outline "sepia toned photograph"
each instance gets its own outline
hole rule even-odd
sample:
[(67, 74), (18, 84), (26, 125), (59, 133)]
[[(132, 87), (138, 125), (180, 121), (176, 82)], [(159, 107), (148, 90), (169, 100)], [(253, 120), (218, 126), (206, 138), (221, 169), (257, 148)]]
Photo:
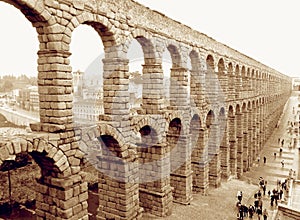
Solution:
[(298, 29), (300, 1), (295, 0), (280, 1), (236, 0), (187, 0), (183, 1), (161, 0), (0, 0), (0, 216), (0, 220), (203, 220), (300, 220), (300, 65), (298, 53), (300, 49), (300, 33)]

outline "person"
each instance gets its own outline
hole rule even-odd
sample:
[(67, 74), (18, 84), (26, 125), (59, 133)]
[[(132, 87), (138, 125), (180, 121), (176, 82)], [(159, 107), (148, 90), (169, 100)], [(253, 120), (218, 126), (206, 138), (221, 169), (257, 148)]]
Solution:
[(284, 160), (281, 161), (282, 168), (284, 168)]
[(241, 206), (239, 210), (239, 215), (241, 220), (245, 219), (243, 218), (244, 216), (243, 206)]
[(268, 212), (266, 208), (265, 208), (262, 214), (263, 215), (263, 219), (266, 220), (267, 220), (268, 214)]
[(238, 191), (237, 196), (238, 199), (241, 203), (242, 199), (242, 191)]
[(248, 209), (249, 214), (249, 218), (252, 219), (254, 212), (254, 208), (251, 204)]
[(271, 197), (270, 202), (271, 207), (273, 207), (274, 201), (274, 195), (272, 193)]
[(282, 198), (283, 194), (283, 190), (281, 188), (279, 191), (279, 200), (282, 200), (283, 196)]
[(257, 197), (254, 202), (254, 211), (257, 212), (259, 201)]
[(276, 159), (276, 152), (274, 152), (274, 159)]
[(268, 192), (268, 197), (270, 197), (271, 193), (270, 189)]
[(264, 183), (263, 188), (263, 194), (265, 197), (266, 191), (266, 185)]
[(260, 220), (261, 219), (262, 211), (259, 207), (257, 210), (257, 212), (258, 220)]
[(261, 197), (261, 191), (259, 189), (257, 193), (258, 199), (262, 198)]
[(242, 204), (242, 207), (244, 215), (242, 216), (247, 217), (248, 215), (248, 211), (249, 211), (247, 206), (246, 205), (245, 203), (243, 206)]
[(258, 203), (258, 207), (262, 210), (263, 203), (262, 199), (259, 199)]
[(265, 164), (267, 159), (266, 158), (265, 156), (263, 157), (264, 163)]
[(260, 156), (258, 154), (257, 160), (259, 164), (260, 161)]
[(279, 152), (281, 157), (282, 155), (282, 150), (283, 152), (282, 147), (280, 147), (280, 151)]

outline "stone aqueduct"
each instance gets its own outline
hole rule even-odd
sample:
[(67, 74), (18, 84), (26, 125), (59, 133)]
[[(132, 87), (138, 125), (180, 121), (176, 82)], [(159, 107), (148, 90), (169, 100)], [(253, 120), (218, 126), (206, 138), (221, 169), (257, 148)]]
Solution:
[[(102, 148), (98, 155), (99, 183), (99, 198), (98, 219), (140, 219), (144, 211), (160, 216), (170, 215), (173, 201), (188, 205), (192, 198), (192, 190), (205, 194), (209, 188), (218, 187), (223, 179), (233, 176), (239, 177), (251, 167), (253, 162), (276, 125), (291, 91), (291, 79), (284, 75), (184, 25), (172, 20), (133, 1), (127, 0), (110, 1), (106, 0), (73, 1), (69, 0), (3, 0), (19, 9), (36, 29), (40, 45), (38, 53), (38, 81), (40, 100), (40, 123), (31, 125), (33, 132), (27, 135), (0, 139), (0, 164), (12, 155), (27, 151), (41, 167), (41, 177), (38, 181), (36, 211), (38, 219), (88, 219), (87, 205), (88, 193), (87, 183), (83, 179), (80, 164), (85, 155), (81, 145), (88, 149), (101, 144)], [(104, 65), (104, 115), (99, 116), (100, 122), (89, 128), (75, 129), (72, 113), (72, 70), (69, 61), (72, 33), (81, 23), (92, 26), (102, 40), (105, 52)], [(139, 42), (144, 52), (142, 109), (136, 114), (130, 114), (128, 88), (129, 79), (127, 52), (130, 43), (134, 38)], [(166, 50), (170, 52), (172, 59), (170, 95), (170, 104), (166, 106), (162, 92), (163, 86), (162, 53)], [(187, 67), (188, 59), (192, 65), (191, 71)]]

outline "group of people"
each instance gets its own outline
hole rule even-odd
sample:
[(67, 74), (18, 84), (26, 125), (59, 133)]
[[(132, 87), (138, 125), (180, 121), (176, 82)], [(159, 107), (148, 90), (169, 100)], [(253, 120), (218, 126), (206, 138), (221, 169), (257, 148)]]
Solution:
[(270, 189), (266, 194), (267, 186), (267, 182), (263, 177), (259, 177), (259, 187), (258, 191), (254, 193), (254, 200), (253, 204), (247, 205), (242, 203), (243, 196), (242, 191), (238, 191), (237, 196), (238, 201), (237, 202), (237, 207), (238, 211), (237, 215), (237, 219), (240, 220), (244, 219), (245, 217), (249, 217), (249, 219), (253, 219), (253, 216), (256, 215), (258, 220), (263, 219), (263, 220), (267, 220), (269, 215), (267, 209), (263, 207), (263, 197), (269, 196), (267, 197), (270, 198), (270, 203), (271, 207), (277, 206), (279, 200), (283, 199), (283, 194), (285, 190), (285, 193), (288, 187), (288, 180), (286, 179), (283, 181), (278, 180), (277, 183), (277, 187), (276, 187), (271, 191)]
[(263, 204), (261, 191), (259, 190), (258, 192), (254, 194), (255, 200), (253, 205), (250, 204), (248, 207), (246, 204), (242, 204), (242, 200), (243, 196), (242, 191), (238, 191), (237, 196), (238, 201), (236, 205), (237, 205), (238, 212), (237, 213), (237, 220), (242, 220), (247, 217), (249, 217), (249, 219), (253, 219), (254, 214), (257, 214), (258, 219), (261, 219), (262, 215), (264, 220), (267, 220), (268, 216), (268, 212), (266, 208), (263, 211)]

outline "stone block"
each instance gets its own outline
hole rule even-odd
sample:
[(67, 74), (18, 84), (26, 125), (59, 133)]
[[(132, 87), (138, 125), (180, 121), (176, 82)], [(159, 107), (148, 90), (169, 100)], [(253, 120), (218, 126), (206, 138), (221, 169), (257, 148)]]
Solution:
[(74, 197), (73, 197), (70, 199), (65, 201), (61, 200), (60, 199), (60, 203), (59, 206), (63, 209), (65, 210), (73, 207), (77, 205), (79, 201), (78, 198), (78, 196)]

